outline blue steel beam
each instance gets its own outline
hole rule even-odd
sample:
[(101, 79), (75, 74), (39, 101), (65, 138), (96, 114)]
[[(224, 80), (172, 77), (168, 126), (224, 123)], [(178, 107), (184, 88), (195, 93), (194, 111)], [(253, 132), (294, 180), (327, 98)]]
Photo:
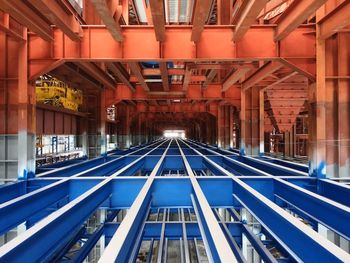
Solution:
[[(206, 148), (211, 153), (223, 155), (223, 154), (227, 155), (227, 154), (236, 156), (242, 160), (244, 164), (250, 165), (249, 164), (253, 165), (254, 163), (254, 167), (258, 166), (259, 168), (269, 168), (270, 171), (275, 171), (276, 175), (300, 176), (306, 176), (309, 174), (306, 172), (302, 171), (299, 169), (294, 169), (289, 167), (276, 164), (272, 162), (268, 162), (258, 158), (256, 158), (249, 156), (240, 156), (239, 154), (220, 148), (215, 148), (210, 149)], [(190, 140), (191, 143), (203, 149), (205, 149), (205, 148), (199, 144)], [(224, 156), (228, 159), (233, 159), (226, 156)], [(237, 162), (239, 162), (234, 160), (236, 164)], [(242, 164), (242, 163), (241, 161), (240, 164)], [(281, 173), (278, 172), (281, 171)], [(247, 162), (249, 163), (244, 163)]]
[(307, 262), (346, 262), (350, 261), (350, 255), (311, 229), (261, 194), (237, 178), (232, 174), (184, 142), (183, 143), (206, 159), (228, 176), (230, 176), (234, 182), (233, 195), (271, 234), (275, 238), (280, 241), (281, 244), (295, 259)]
[(110, 185), (108, 179), (91, 189), (79, 197), (45, 218), (29, 229), (1, 247), (0, 250), (0, 261), (5, 262), (26, 262), (29, 258), (34, 262), (39, 261), (43, 261), (47, 258), (54, 252), (56, 247), (64, 241), (68, 242), (67, 237), (78, 227), (97, 209), (100, 204), (110, 196)]
[(110, 213), (107, 217), (105, 221), (105, 222), (90, 235), (89, 235), (88, 239), (80, 249), (76, 252), (71, 260), (71, 262), (78, 263), (83, 262), (90, 252), (104, 233), (105, 224), (112, 221), (117, 215), (120, 210), (115, 210)]
[[(350, 221), (350, 208), (327, 198), (307, 190), (278, 178), (274, 178), (274, 191), (275, 195), (281, 198), (302, 211), (315, 220), (336, 232), (348, 240), (350, 239), (350, 228), (348, 225)], [(350, 196), (350, 191), (348, 191), (348, 196)]]
[(232, 236), (227, 226), (225, 221), (219, 214), (216, 209), (212, 209), (217, 219), (221, 223), (220, 225), (226, 237), (230, 244), (236, 258), (238, 262), (246, 262), (246, 259), (245, 259), (241, 250), (237, 243)]
[(258, 253), (264, 262), (277, 262), (277, 261), (272, 255), (269, 250), (265, 247), (261, 240), (257, 238), (249, 227), (245, 224), (242, 225), (243, 231), (243, 232), (254, 248)]
[(317, 192), (322, 195), (328, 198), (344, 205), (350, 207), (350, 197), (349, 199), (350, 193), (350, 186), (348, 185), (343, 184), (327, 179), (319, 179), (321, 180), (317, 180)]
[[(141, 148), (137, 148), (131, 151), (128, 151), (122, 155), (109, 161), (105, 162), (106, 158), (102, 157), (76, 164), (67, 166), (68, 167), (63, 167), (44, 173), (38, 175), (37, 177), (70, 177), (75, 176), (73, 177), (83, 176), (87, 174), (95, 171), (102, 168), (108, 167), (126, 157), (133, 155), (136, 153), (141, 152), (149, 147), (154, 146), (160, 143), (159, 141), (153, 143), (144, 145), (143, 144)], [(148, 152), (150, 151), (145, 151)]]
[[(69, 195), (69, 180), (72, 178), (79, 177), (81, 174), (86, 172), (82, 171), (72, 176), (58, 181), (29, 193), (17, 197), (4, 203), (0, 204), (0, 235), (5, 233), (40, 211)], [(147, 154), (132, 162), (133, 165), (128, 165), (114, 173), (112, 177), (118, 176), (143, 159)], [(13, 185), (12, 184), (7, 187), (3, 187), (4, 193), (8, 192), (7, 188), (15, 188), (22, 187), (25, 182), (21, 182)], [(135, 152), (132, 152), (119, 158), (123, 158)], [(92, 171), (96, 169), (96, 167), (91, 167), (93, 168), (87, 169)], [(160, 146), (159, 146), (148, 152), (148, 154)], [(106, 163), (98, 167), (109, 165)], [(138, 151), (146, 148), (147, 146), (137, 150)]]
[(120, 226), (117, 230), (99, 261), (100, 263), (107, 262), (126, 262), (132, 252), (130, 249), (136, 240), (138, 232), (143, 224), (146, 214), (149, 209), (149, 204), (151, 201), (151, 190), (152, 184), (165, 158), (167, 152), (171, 144), (172, 140), (171, 139), (167, 147), (154, 168), (151, 173), (133, 204), (128, 211), (127, 215), (123, 220)]
[[(151, 222), (147, 221), (145, 225), (144, 232), (143, 236), (144, 240), (150, 240), (152, 239), (159, 240), (161, 234), (163, 222)], [(171, 239), (180, 239), (183, 235), (182, 222), (165, 222), (164, 237)], [(184, 222), (186, 228), (187, 236), (189, 240), (193, 240), (194, 238), (201, 239), (201, 235), (199, 226), (197, 222)], [(121, 223), (105, 223), (103, 235), (104, 234), (106, 238), (106, 244), (108, 245), (111, 239), (115, 234)], [(232, 237), (236, 238), (240, 238), (242, 234), (243, 228), (241, 223), (237, 222), (225, 222), (229, 230)]]
[(298, 170), (302, 172), (308, 173), (309, 169), (307, 164), (293, 162), (283, 159), (275, 158), (270, 156), (266, 156), (266, 155), (262, 157), (258, 157), (263, 160), (264, 160), (281, 165), (286, 166), (293, 169)]
[[(321, 195), (317, 194), (286, 181), (280, 178), (274, 177), (268, 173), (261, 171), (261, 174), (269, 177), (273, 177), (275, 187), (274, 188), (274, 194), (281, 199), (301, 210), (301, 217), (305, 214), (315, 220), (333, 230), (348, 240), (350, 239), (350, 229), (347, 224), (350, 220), (350, 208), (334, 201)], [(346, 192), (344, 196), (350, 196), (350, 190), (343, 187), (341, 189), (343, 193)], [(216, 153), (224, 158), (229, 158), (221, 154)], [(238, 161), (232, 161), (235, 163)]]
[(0, 236), (23, 222), (28, 218), (32, 216), (51, 205), (69, 195), (69, 183), (66, 179), (65, 181), (61, 182), (60, 181), (49, 185), (27, 194), (18, 197), (1, 204), (0, 207)]
[[(44, 260), (54, 252), (56, 246), (63, 241), (67, 239), (67, 236), (83, 223), (106, 199), (110, 197), (111, 193), (111, 181), (115, 177), (121, 174), (136, 163), (144, 158), (147, 154), (142, 156), (98, 184), (63, 207), (51, 214), (23, 233), (1, 247), (0, 248), (0, 261), (10, 262), (25, 262), (25, 259), (31, 258), (34, 261)], [(163, 142), (147, 153), (149, 154), (163, 144)]]
[(214, 215), (206, 198), (195, 176), (191, 167), (188, 162), (186, 157), (183, 152), (177, 140), (176, 140), (181, 156), (182, 156), (186, 171), (191, 181), (194, 193), (191, 197), (193, 206), (196, 211), (197, 216), (199, 224), (202, 225), (201, 230), (202, 237), (206, 245), (206, 249), (208, 257), (215, 262), (237, 262), (237, 260), (231, 248), (231, 247)]
[(6, 184), (0, 186), (0, 204), (18, 197), (26, 193), (27, 182), (25, 181), (20, 181), (18, 182), (14, 182)]
[[(231, 207), (238, 202), (245, 207), (262, 223), (262, 227), (296, 260), (310, 260), (312, 252), (316, 254), (312, 260), (349, 261), (349, 255), (336, 248), (311, 229), (305, 231), (305, 226), (289, 214), (284, 214), (282, 209), (272, 202), (274, 194), (295, 208), (294, 212), (303, 215), (317, 215), (319, 221), (325, 224), (326, 218), (314, 211), (317, 208), (324, 208), (329, 212), (337, 209), (338, 216), (345, 217), (339, 211), (339, 205), (349, 206), (349, 187), (326, 180), (312, 180), (306, 177), (300, 178), (299, 183), (296, 177), (277, 177), (265, 172), (270, 166), (261, 163), (256, 165), (230, 161), (226, 158), (232, 159), (232, 154), (212, 147), (207, 148), (199, 146), (192, 147), (181, 140), (175, 147), (170, 144), (165, 155), (162, 146), (158, 145), (152, 155), (140, 156), (150, 150), (150, 145), (135, 151), (129, 151), (131, 157), (125, 163), (122, 172), (113, 173), (113, 179), (104, 185), (109, 178), (93, 176), (111, 174), (113, 170), (108, 161), (96, 169), (97, 164), (93, 162), (90, 168), (94, 173), (79, 170), (80, 175), (89, 177), (77, 179), (75, 167), (56, 174), (61, 177), (47, 179), (41, 182), (37, 179), (8, 186), (0, 187), (0, 192), (13, 194), (13, 200), (4, 199), (5, 202), (16, 200), (20, 210), (33, 204), (36, 208), (42, 205), (40, 215), (47, 217), (14, 239), (19, 243), (10, 242), (1, 248), (0, 253), (11, 243), (13, 247), (4, 253), (0, 261), (21, 261), (23, 252), (35, 260), (48, 260), (65, 246), (93, 211), (99, 207), (113, 208), (130, 207), (132, 200), (136, 200), (136, 195), (145, 184), (147, 178), (133, 178), (131, 183), (131, 177), (116, 179), (116, 176), (129, 175), (136, 170), (154, 167), (162, 156), (167, 155), (161, 163), (156, 176), (164, 169), (186, 170), (188, 175), (194, 176), (174, 177), (156, 177), (148, 191), (144, 203), (138, 212), (139, 217), (129, 221), (140, 228), (137, 234), (133, 225), (125, 230), (127, 237), (124, 244), (134, 248), (122, 248), (131, 257), (136, 257), (141, 239), (157, 239), (161, 230), (158, 223), (150, 226), (150, 222), (145, 222), (149, 202), (152, 200), (152, 207), (175, 206), (195, 207), (200, 224), (196, 224), (197, 236), (193, 237), (186, 223), (164, 224), (164, 238), (181, 239), (182, 245), (188, 239), (205, 237), (210, 252), (217, 249), (217, 245), (213, 240), (207, 214), (203, 213), (203, 201), (199, 201), (192, 178), (196, 181), (210, 209), (214, 207)], [(47, 216), (41, 213), (53, 206), (46, 200), (35, 200), (47, 187), (56, 193), (56, 186), (68, 182), (67, 196), (73, 201)], [(247, 232), (241, 225), (224, 222), (236, 241), (241, 242), (237, 234), (232, 234), (232, 230), (237, 231), (236, 226), (240, 226), (239, 235), (243, 232), (265, 262), (270, 262), (269, 256), (263, 243), (252, 233)], [(205, 166), (223, 176), (205, 177), (195, 177), (192, 169), (205, 169)], [(235, 165), (244, 167), (241, 174), (244, 175), (250, 169), (261, 176), (234, 177), (235, 169), (227, 170)], [(39, 211), (33, 215), (23, 214), (24, 221), (33, 222), (38, 220)], [(90, 236), (91, 240), (82, 253), (88, 253), (98, 236)], [(316, 203), (309, 206), (300, 200), (306, 196)], [(215, 222), (223, 233), (224, 226), (215, 217)], [(41, 187), (30, 193), (26, 193), (32, 187)], [(24, 195), (29, 204), (20, 203)], [(230, 250), (236, 252), (232, 243), (228, 242)], [(339, 204), (335, 205), (327, 199), (332, 199)], [(192, 163), (189, 168), (185, 165), (184, 156), (187, 164)], [(294, 192), (298, 194), (287, 200)], [(107, 201), (99, 202), (105, 196)], [(171, 154), (182, 154), (175, 156), (168, 156)], [(187, 153), (196, 155), (187, 157)], [(150, 230), (156, 236), (150, 236)], [(307, 245), (310, 251), (304, 251)], [(229, 235), (223, 236), (228, 241)], [(64, 178), (68, 173), (72, 176)], [(95, 194), (99, 197), (94, 201)], [(79, 199), (78, 204), (73, 202)]]

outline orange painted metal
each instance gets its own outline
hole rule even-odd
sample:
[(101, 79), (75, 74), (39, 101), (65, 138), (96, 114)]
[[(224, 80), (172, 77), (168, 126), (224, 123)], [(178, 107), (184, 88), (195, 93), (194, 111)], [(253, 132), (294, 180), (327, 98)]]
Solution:
[(323, 17), (318, 23), (320, 27), (320, 33), (319, 38), (324, 39), (328, 38), (347, 26), (350, 25), (350, 2), (348, 1), (342, 1), (339, 5), (330, 12)]
[[(35, 35), (30, 35), (29, 41), (30, 49), (29, 55), (31, 60), (38, 59), (65, 59), (69, 61), (89, 60), (96, 61), (123, 61), (127, 60), (156, 61), (166, 60), (179, 61), (196, 61), (205, 60), (214, 61), (243, 60), (250, 61), (260, 59), (270, 59), (285, 58), (302, 59), (315, 57), (315, 36), (304, 34), (313, 30), (313, 26), (300, 27), (282, 41), (279, 45), (274, 42), (274, 26), (258, 26), (250, 28), (239, 43), (234, 44), (230, 37), (233, 27), (229, 26), (208, 26), (204, 28), (200, 41), (195, 45), (190, 41), (191, 27), (184, 26), (178, 27), (166, 26), (166, 40), (160, 45), (156, 38), (152, 27), (144, 26), (140, 27), (122, 26), (123, 42), (121, 43), (114, 40), (105, 26), (83, 26), (83, 36), (80, 42), (73, 42), (58, 29), (53, 29), (54, 43), (47, 42)], [(141, 42), (143, 48), (135, 49)], [(303, 43), (302, 47), (297, 43)], [(100, 43), (104, 44), (102, 49)]]
[(278, 18), (276, 22), (278, 25), (276, 29), (275, 41), (278, 41), (284, 38), (305, 21), (313, 14), (315, 13), (317, 9), (321, 7), (327, 0), (304, 0), (302, 1), (293, 1), (289, 6), (287, 10)]
[(234, 33), (233, 38), (234, 42), (239, 42), (244, 36), (251, 26), (256, 23), (256, 20), (258, 16), (261, 11), (265, 6), (268, 1), (269, 0), (245, 0), (247, 3), (245, 7), (244, 12), (242, 12), (237, 22)]

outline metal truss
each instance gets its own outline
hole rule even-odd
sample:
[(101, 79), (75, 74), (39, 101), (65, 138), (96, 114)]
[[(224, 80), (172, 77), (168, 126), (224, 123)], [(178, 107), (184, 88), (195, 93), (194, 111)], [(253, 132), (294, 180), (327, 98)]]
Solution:
[(126, 151), (114, 151), (105, 156), (87, 161), (81, 160), (60, 168), (47, 166), (45, 172), (38, 174), (36, 178), (4, 185), (0, 189), (0, 233), (5, 236), (17, 229), (18, 234), (0, 247), (0, 262), (81, 262), (96, 254), (95, 261), (104, 262), (164, 262), (175, 257), (180, 262), (250, 262), (253, 254), (255, 260), (267, 262), (350, 262), (350, 254), (320, 234), (320, 229), (325, 228), (350, 241), (350, 209), (349, 186), (326, 179), (309, 178), (307, 166), (268, 157), (255, 157), (241, 156), (237, 153), (189, 140), (171, 139), (161, 139), (152, 143), (131, 148)]

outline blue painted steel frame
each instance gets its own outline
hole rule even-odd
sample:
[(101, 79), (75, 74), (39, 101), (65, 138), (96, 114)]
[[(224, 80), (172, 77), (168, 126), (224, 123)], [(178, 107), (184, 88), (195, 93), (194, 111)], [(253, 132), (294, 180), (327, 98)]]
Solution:
[[(193, 141), (171, 140), (162, 139), (152, 143), (138, 146), (123, 152), (117, 151), (93, 160), (83, 161), (43, 172), (36, 178), (0, 186), (0, 233), (3, 234), (24, 222), (27, 222), (27, 230), (0, 248), (0, 262), (23, 262), (48, 260), (62, 254), (73, 239), (78, 237), (86, 220), (98, 209), (116, 210), (130, 208), (130, 212), (120, 224), (106, 222), (89, 237), (87, 244), (77, 254), (73, 262), (80, 262), (94, 246), (100, 237), (104, 234), (107, 246), (106, 251), (114, 250), (114, 246), (121, 248), (109, 260), (124, 260), (135, 257), (142, 240), (159, 239), (163, 237), (182, 240), (183, 244), (194, 238), (208, 240), (205, 244), (208, 256), (212, 255), (213, 261), (232, 262), (241, 262), (242, 235), (245, 235), (257, 252), (265, 262), (274, 262), (275, 260), (262, 240), (251, 231), (239, 215), (232, 214), (236, 222), (226, 222), (217, 213), (216, 208), (240, 209), (245, 208), (261, 223), (262, 231), (273, 239), (268, 242), (273, 242), (292, 260), (301, 260), (307, 262), (335, 262), (350, 261), (350, 255), (289, 214), (284, 209), (287, 205), (297, 216), (312, 221), (313, 225), (323, 224), (348, 240), (350, 239), (350, 187), (330, 180), (308, 177), (305, 166), (289, 164), (271, 158), (240, 156), (235, 152), (204, 145)], [(171, 208), (194, 208), (197, 212), (198, 222), (148, 222), (147, 217), (150, 209)], [(219, 243), (214, 233), (223, 239)], [(100, 262), (107, 262), (103, 256)], [(189, 247), (184, 246), (185, 254)], [(163, 176), (170, 172), (171, 176)]]

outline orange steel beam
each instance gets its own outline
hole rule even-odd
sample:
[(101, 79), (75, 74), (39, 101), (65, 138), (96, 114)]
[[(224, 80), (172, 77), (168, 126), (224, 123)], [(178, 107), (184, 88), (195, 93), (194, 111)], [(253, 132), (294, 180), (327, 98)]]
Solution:
[(30, 61), (29, 64), (29, 80), (34, 80), (38, 78), (42, 75), (51, 71), (61, 66), (65, 63), (64, 59), (59, 59), (57, 60), (45, 60), (39, 61), (41, 60), (35, 61)]
[(216, 76), (218, 72), (216, 69), (212, 69), (212, 71), (211, 69), (207, 77), (206, 78), (205, 83), (203, 85), (204, 88), (208, 87), (206, 86), (208, 85), (213, 81)]
[(141, 85), (136, 85), (136, 89), (134, 93), (126, 86), (121, 84), (117, 84), (115, 92), (114, 90), (115, 101), (120, 100), (135, 100), (139, 101), (150, 100), (178, 99), (184, 100), (185, 99), (189, 101), (192, 100), (202, 101), (211, 99), (212, 100), (225, 100), (229, 102), (236, 103), (240, 98), (240, 89), (236, 88), (230, 89), (225, 92), (220, 91), (222, 89), (221, 85), (212, 84), (208, 85), (207, 89), (201, 91), (201, 85), (196, 85), (190, 84), (187, 91), (183, 91), (181, 85), (170, 85), (168, 92), (162, 91), (145, 91)]
[(214, 64), (210, 63), (208, 64), (193, 64), (188, 66), (192, 69), (205, 70), (213, 69), (218, 70), (220, 70), (230, 68), (232, 65), (232, 63), (226, 64)]
[(281, 78), (275, 82), (263, 88), (262, 90), (271, 88), (272, 87), (285, 81), (294, 76), (298, 74), (298, 72), (293, 72), (289, 74), (284, 77)]
[(320, 31), (319, 38), (322, 39), (326, 39), (328, 38), (337, 32), (350, 24), (350, 1), (346, 0), (338, 6), (332, 11), (329, 13), (318, 22)]
[(190, 80), (194, 82), (199, 82), (208, 80), (207, 79), (207, 77), (203, 75), (191, 75)]
[(19, 41), (26, 41), (26, 39), (19, 33), (15, 31), (10, 28), (10, 18), (9, 14), (5, 13), (3, 15), (3, 22), (0, 22), (0, 30), (4, 32), (9, 36), (10, 36)]
[(46, 0), (27, 0), (31, 4), (43, 15), (54, 25), (60, 28), (68, 37), (74, 41), (80, 41), (79, 33), (82, 32), (81, 26), (72, 13), (67, 13), (61, 6), (58, 1)]
[[(145, 68), (141, 70), (143, 71), (142, 72), (143, 76), (154, 76), (161, 75), (161, 69), (159, 68)], [(170, 68), (166, 70), (167, 74), (167, 75), (171, 76), (172, 75), (184, 75), (185, 73), (185, 69), (177, 68)]]
[(223, 84), (222, 92), (227, 90), (233, 85), (237, 83), (241, 78), (245, 76), (245, 74), (251, 70), (251, 68), (248, 67), (244, 68), (239, 68), (237, 69), (227, 78)]
[[(151, 12), (150, 7), (148, 4), (147, 0), (142, 0), (142, 3), (145, 10), (147, 20), (147, 24), (149, 25), (153, 25), (153, 21)], [(132, 2), (134, 2), (133, 0)], [(137, 14), (137, 11), (136, 12)]]
[(218, 16), (217, 18), (218, 24), (224, 24), (222, 25), (229, 24), (230, 24), (231, 14), (231, 8), (233, 4), (233, 0), (218, 0), (217, 3)]
[(70, 72), (70, 74), (73, 74), (73, 76), (78, 76), (85, 81), (89, 83), (89, 85), (98, 89), (102, 88), (101, 87), (99, 82), (95, 80), (96, 81), (92, 81), (93, 78), (89, 78), (87, 73), (79, 68), (78, 66), (72, 63), (65, 63), (60, 66), (64, 68), (63, 69)]
[(165, 39), (165, 27), (164, 0), (151, 0), (149, 1), (152, 17), (152, 19), (156, 36), (157, 41), (163, 42)]
[(165, 62), (160, 62), (159, 66), (160, 68), (161, 76), (162, 80), (162, 84), (164, 88), (165, 91), (169, 91), (169, 82), (167, 68), (167, 63)]
[[(159, 112), (166, 113), (175, 113), (173, 114), (180, 113), (199, 113), (208, 112), (210, 111), (206, 110), (206, 106), (204, 105), (195, 109), (191, 109), (191, 108), (185, 105), (181, 104), (171, 104), (173, 105), (159, 106), (149, 106), (148, 108), (144, 109), (138, 110), (138, 113), (148, 113), (146, 112), (155, 113)], [(169, 121), (169, 117), (168, 119), (164, 118), (168, 121)]]
[(133, 91), (135, 91), (134, 87), (132, 85), (128, 80), (129, 76), (126, 76), (126, 72), (122, 72), (124, 71), (122, 67), (122, 65), (117, 65), (113, 63), (107, 63), (107, 65), (108, 69), (116, 75), (118, 79), (131, 89)]
[[(249, 61), (263, 59), (269, 60), (279, 58), (294, 58), (298, 59), (315, 58), (315, 35), (306, 34), (314, 29), (314, 25), (301, 26), (279, 43), (274, 42), (274, 26), (269, 25), (265, 26), (252, 26), (239, 43), (233, 43), (231, 37), (233, 26), (208, 26), (204, 28), (200, 41), (194, 46), (190, 39), (192, 28), (187, 26), (170, 26), (166, 28), (166, 41), (161, 44), (156, 40), (153, 28), (148, 26), (121, 26), (125, 40), (123, 43), (115, 42), (107, 29), (102, 26), (83, 26), (83, 36), (80, 42), (73, 42), (58, 29), (54, 29), (54, 43), (45, 42), (36, 35), (29, 35), (30, 45), (30, 59), (64, 58), (72, 61), (89, 59), (96, 61), (107, 61), (148, 60), (157, 61), (161, 60), (168, 61), (201, 61), (205, 60), (212, 61), (242, 60)], [(141, 44), (143, 48), (134, 48)], [(99, 44), (103, 42), (103, 49)], [(302, 47), (298, 43), (303, 43)]]
[(144, 79), (142, 74), (141, 71), (139, 64), (135, 62), (129, 62), (128, 64), (133, 74), (137, 77), (138, 81), (144, 89), (144, 90), (148, 91), (150, 90), (147, 84)]
[(120, 42), (123, 41), (123, 37), (121, 28), (118, 19), (114, 16), (119, 17), (115, 13), (116, 10), (110, 10), (110, 8), (107, 4), (106, 0), (90, 0), (92, 3), (95, 9), (108, 29), (110, 33), (115, 40)]
[(186, 66), (185, 74), (183, 82), (183, 86), (182, 90), (185, 91), (187, 90), (191, 77), (191, 69), (190, 69), (187, 67)]
[(255, 73), (242, 83), (242, 90), (246, 90), (265, 78), (270, 75), (277, 70), (283, 67), (283, 66), (284, 65), (279, 62), (272, 61), (267, 63), (258, 69)]
[(317, 9), (321, 7), (327, 0), (305, 0), (301, 1), (293, 1), (285, 12), (279, 18), (276, 22), (277, 24), (276, 30), (275, 41), (279, 41), (284, 38), (305, 21), (314, 13), (315, 13)]
[[(280, 61), (282, 64), (294, 71), (295, 71), (311, 80), (311, 81), (315, 82), (316, 81), (315, 74), (309, 72), (308, 70), (308, 66), (315, 66), (315, 62), (313, 61), (305, 64), (302, 59), (300, 62), (301, 63), (296, 64), (291, 62), (290, 60), (281, 58)], [(293, 62), (295, 62), (294, 60)]]
[(231, 24), (237, 24), (238, 21), (246, 7), (249, 2), (250, 1), (242, 0), (237, 0), (236, 2), (235, 0), (234, 6), (232, 8), (232, 13), (230, 21)]
[(102, 69), (93, 63), (91, 62), (79, 62), (79, 67), (87, 73), (89, 74), (106, 87), (114, 89), (116, 85), (113, 79), (106, 74)]
[[(291, 1), (292, 0), (280, 0), (276, 1), (269, 1), (265, 6), (261, 13), (259, 14), (258, 19), (262, 18), (265, 20), (269, 20), (281, 14), (285, 10), (283, 6), (284, 6), (288, 7)], [(284, 10), (283, 11), (279, 11), (282, 10)], [(281, 8), (282, 5), (282, 9)]]
[(26, 5), (22, 0), (11, 1), (5, 0), (0, 0), (0, 9), (6, 12), (18, 22), (37, 34), (42, 38), (47, 41), (51, 41), (53, 40), (51, 28), (49, 24), (43, 19), (33, 10)]
[(209, 14), (212, 3), (212, 0), (203, 0), (199, 1), (196, 1), (193, 19), (193, 24), (192, 28), (191, 41), (196, 42), (200, 40), (203, 29)]
[(185, 74), (185, 70), (184, 69), (176, 68), (170, 68), (172, 69), (168, 69), (168, 75), (183, 75)]
[(265, 6), (268, 1), (269, 0), (245, 0), (250, 2), (246, 5), (246, 6), (239, 19), (235, 28), (233, 39), (234, 42), (237, 42), (241, 40), (247, 32), (251, 26), (255, 23), (258, 16), (261, 11)]

